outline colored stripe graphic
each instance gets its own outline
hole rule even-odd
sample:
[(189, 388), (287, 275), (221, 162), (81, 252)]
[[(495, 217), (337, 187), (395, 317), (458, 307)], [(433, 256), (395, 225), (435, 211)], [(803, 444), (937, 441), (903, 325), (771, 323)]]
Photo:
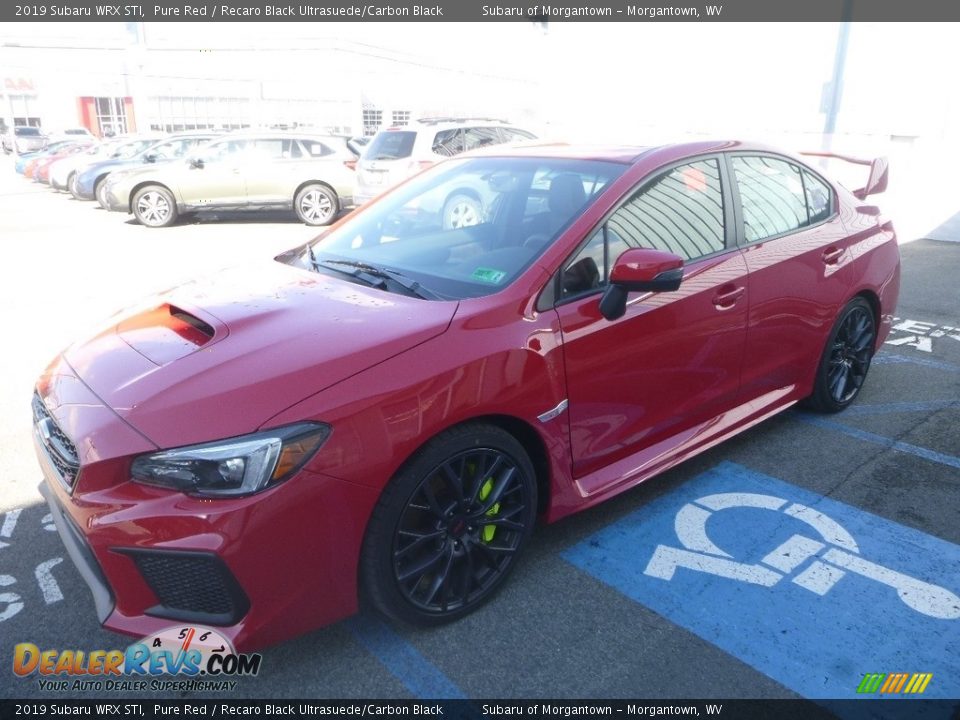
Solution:
[(933, 673), (866, 673), (856, 691), (860, 694), (873, 694), (878, 692), (882, 694), (922, 694), (933, 677)]
[(886, 674), (874, 674), (866, 673), (864, 677), (857, 689), (857, 693), (875, 693), (886, 676)]

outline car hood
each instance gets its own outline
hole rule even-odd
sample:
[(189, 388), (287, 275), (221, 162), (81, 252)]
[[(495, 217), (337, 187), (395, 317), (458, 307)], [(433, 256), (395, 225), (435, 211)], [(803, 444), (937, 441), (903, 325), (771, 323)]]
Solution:
[(114, 411), (159, 447), (169, 447), (235, 436), (254, 431), (274, 415), (305, 398), (446, 331), (458, 303), (426, 301), (373, 289), (275, 262), (224, 270), (210, 277), (182, 285), (112, 319), (105, 330), (66, 349), (64, 357), (81, 379)]
[(123, 159), (106, 159), (96, 160), (92, 162), (81, 172), (85, 173), (94, 173), (99, 174), (105, 171), (111, 172), (123, 168), (133, 167), (143, 164), (143, 160), (138, 157)]
[(155, 173), (157, 169), (180, 161), (183, 159), (173, 159), (150, 163), (141, 163), (120, 169), (110, 175), (109, 182), (112, 186), (122, 181), (126, 182), (135, 181), (145, 177), (152, 177)]

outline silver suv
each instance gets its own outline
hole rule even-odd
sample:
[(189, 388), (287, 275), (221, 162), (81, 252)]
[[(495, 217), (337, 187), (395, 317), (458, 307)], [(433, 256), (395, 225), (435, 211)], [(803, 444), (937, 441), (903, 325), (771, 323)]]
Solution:
[[(379, 131), (365, 149), (357, 165), (356, 188), (354, 195), (355, 204), (360, 205), (414, 174), (446, 158), (471, 150), (506, 143), (536, 139), (535, 134), (511, 125), (505, 121), (486, 118), (461, 118), (439, 117), (419, 119), (406, 126), (392, 127)], [(445, 228), (476, 224), (482, 215), (482, 205), (479, 197), (471, 199), (471, 193), (466, 193), (459, 197), (458, 202), (445, 207), (443, 220)]]
[(4, 135), (2, 143), (4, 152), (9, 153), (15, 149), (18, 154), (22, 154), (39, 151), (43, 149), (47, 146), (49, 140), (48, 136), (37, 127), (17, 125), (13, 129)]

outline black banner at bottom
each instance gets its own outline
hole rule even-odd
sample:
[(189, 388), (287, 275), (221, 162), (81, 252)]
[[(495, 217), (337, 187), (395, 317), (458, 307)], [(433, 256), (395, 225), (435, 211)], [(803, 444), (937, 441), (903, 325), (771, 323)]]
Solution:
[(960, 720), (960, 700), (934, 700), (917, 698), (838, 700), (718, 700), (488, 700), (441, 700), (437, 701), (381, 700), (189, 700), (132, 700), (125, 698), (109, 700), (0, 700), (0, 719), (81, 717), (108, 718), (222, 718), (255, 716), (277, 718), (390, 718), (397, 717), (477, 719), (494, 718), (661, 718), (670, 717), (707, 718), (712, 717), (741, 720), (776, 718), (780, 720), (816, 720), (820, 718), (882, 718), (895, 720), (919, 717), (947, 720)]

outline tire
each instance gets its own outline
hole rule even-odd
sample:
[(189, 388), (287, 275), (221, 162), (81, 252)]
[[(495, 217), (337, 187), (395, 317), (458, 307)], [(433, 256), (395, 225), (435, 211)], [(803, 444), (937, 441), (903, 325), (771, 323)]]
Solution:
[(109, 209), (107, 204), (105, 195), (106, 183), (106, 176), (96, 183), (94, 191), (96, 200), (101, 208), (107, 210)]
[(74, 171), (70, 176), (68, 180), (68, 189), (71, 194), (75, 199), (80, 200), (78, 181), (79, 183), (78, 173)]
[(171, 192), (164, 187), (157, 185), (148, 185), (135, 193), (131, 205), (131, 209), (136, 218), (142, 225), (153, 228), (166, 227), (174, 223), (178, 216), (176, 202)]
[(443, 229), (447, 230), (473, 226), (481, 223), (483, 210), (481, 202), (474, 197), (462, 193), (451, 196), (444, 205), (442, 216)]
[(360, 561), (361, 596), (383, 614), (414, 625), (429, 626), (453, 621), (477, 609), (493, 597), (512, 571), (530, 536), (536, 518), (537, 488), (533, 466), (523, 447), (513, 436), (494, 425), (471, 423), (447, 430), (423, 446), (390, 481), (374, 509), (365, 535)]
[(818, 365), (813, 392), (807, 400), (808, 405), (819, 412), (830, 413), (838, 412), (849, 406), (857, 397), (869, 370), (876, 340), (876, 322), (871, 305), (862, 297), (856, 297), (847, 304), (838, 316), (829, 336)]
[(294, 202), (294, 206), (298, 217), (301, 221), (310, 226), (322, 226), (330, 224), (336, 217), (340, 209), (340, 203), (337, 194), (329, 187), (320, 183), (312, 183), (303, 187), (297, 194)]

